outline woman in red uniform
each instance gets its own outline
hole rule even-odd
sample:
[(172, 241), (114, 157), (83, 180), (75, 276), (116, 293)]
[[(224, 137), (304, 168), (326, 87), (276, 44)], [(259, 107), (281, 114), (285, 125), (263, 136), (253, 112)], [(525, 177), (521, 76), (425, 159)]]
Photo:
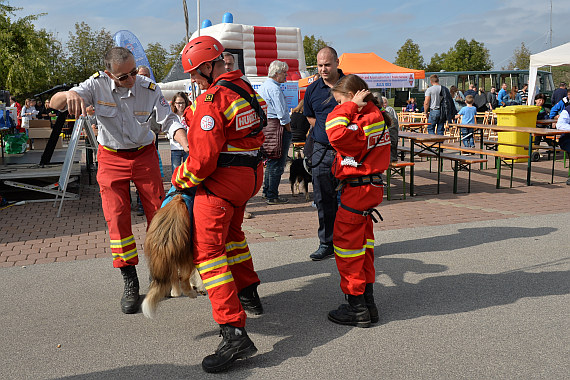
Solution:
[(373, 209), (381, 203), (384, 191), (381, 173), (388, 168), (390, 160), (390, 137), (387, 131), (390, 118), (384, 117), (366, 83), (357, 75), (347, 75), (339, 80), (332, 90), (332, 94), (339, 104), (328, 116), (326, 124), (326, 133), (337, 154), (333, 168), (333, 174), (342, 182), (341, 203), (337, 213), (334, 227), (333, 242), (336, 261), (341, 279), (341, 288), (349, 303), (329, 312), (328, 319), (339, 324), (367, 327), (379, 320), (378, 311), (373, 299), (373, 285), (375, 281), (373, 220), (377, 222), (374, 212), (379, 213)]

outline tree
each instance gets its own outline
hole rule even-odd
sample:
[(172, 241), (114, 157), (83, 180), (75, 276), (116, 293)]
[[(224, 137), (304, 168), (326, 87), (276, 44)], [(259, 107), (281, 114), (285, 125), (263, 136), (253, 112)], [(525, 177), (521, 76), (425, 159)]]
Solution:
[(407, 39), (400, 49), (398, 50), (394, 64), (407, 68), (423, 70), (425, 67), (424, 60), (421, 54), (419, 45), (415, 44), (411, 39)]
[(313, 35), (310, 36), (305, 36), (303, 39), (303, 45), (305, 57), (305, 61), (307, 66), (317, 66), (317, 55), (318, 51), (327, 46), (330, 45), (321, 38), (318, 38)]
[(441, 55), (435, 54), (432, 58), (428, 67), (428, 71), (438, 71), (442, 70), (449, 71), (483, 71), (490, 70), (494, 64), (491, 62), (489, 50), (483, 44), (478, 42), (473, 39), (469, 42), (462, 38), (457, 41), (454, 47), (450, 48), (447, 53), (442, 53)]
[(168, 60), (164, 68), (165, 77), (170, 71), (175, 62), (180, 59), (180, 55), (182, 50), (186, 45), (187, 41), (186, 37), (183, 37), (181, 41), (177, 43), (173, 44), (171, 44), (169, 48), (170, 50), (168, 56)]
[(529, 49), (525, 45), (523, 41), (520, 47), (515, 49), (513, 55), (513, 59), (509, 63), (506, 68), (504, 67), (502, 68), (507, 70), (520, 69), (528, 69), (530, 62), (530, 57), (531, 53)]
[(114, 46), (114, 43), (111, 34), (103, 28), (98, 31), (92, 31), (91, 27), (84, 22), (75, 24), (75, 33), (69, 33), (69, 39), (67, 44), (67, 48), (69, 52), (67, 77), (69, 81), (77, 82), (81, 82), (96, 72), (105, 69), (104, 60), (104, 56), (107, 51)]
[(15, 12), (22, 9), (11, 6), (0, 0), (0, 89), (6, 89), (16, 96), (30, 96), (51, 87), (53, 82), (61, 79), (60, 63), (62, 59), (62, 52), (61, 45), (54, 36), (43, 29), (35, 31), (34, 22), (44, 14), (26, 16), (18, 19), (13, 19)]
[(433, 57), (431, 58), (430, 62), (426, 67), (426, 71), (433, 72), (438, 72), (442, 70), (444, 70), (445, 62), (447, 55), (447, 53), (443, 53), (440, 55), (436, 53), (435, 53)]
[(149, 43), (145, 51), (146, 55), (155, 78), (157, 82), (160, 82), (168, 72), (166, 68), (170, 60), (167, 50), (159, 43)]

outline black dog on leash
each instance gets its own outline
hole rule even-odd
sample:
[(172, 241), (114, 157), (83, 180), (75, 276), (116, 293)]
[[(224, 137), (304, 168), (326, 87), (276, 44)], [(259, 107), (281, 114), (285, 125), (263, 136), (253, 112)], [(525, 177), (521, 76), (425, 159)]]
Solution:
[(309, 183), (312, 181), (312, 176), (307, 166), (304, 158), (297, 158), (292, 161), (290, 168), (290, 174), (289, 181), (291, 185), (291, 191), (293, 196), (295, 196), (295, 186), (297, 189), (298, 194), (300, 189), (299, 189), (301, 182), (303, 183), (305, 195), (305, 200), (308, 201), (310, 200), (308, 188)]

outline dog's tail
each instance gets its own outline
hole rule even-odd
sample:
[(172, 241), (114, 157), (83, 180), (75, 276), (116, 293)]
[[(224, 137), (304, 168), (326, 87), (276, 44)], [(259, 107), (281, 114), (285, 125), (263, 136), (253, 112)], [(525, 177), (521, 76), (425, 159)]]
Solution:
[(147, 294), (142, 305), (143, 314), (149, 318), (154, 318), (158, 302), (170, 291), (173, 272), (188, 270), (189, 274), (193, 268), (190, 224), (188, 211), (182, 196), (177, 195), (155, 214), (147, 232), (144, 247), (152, 280)]

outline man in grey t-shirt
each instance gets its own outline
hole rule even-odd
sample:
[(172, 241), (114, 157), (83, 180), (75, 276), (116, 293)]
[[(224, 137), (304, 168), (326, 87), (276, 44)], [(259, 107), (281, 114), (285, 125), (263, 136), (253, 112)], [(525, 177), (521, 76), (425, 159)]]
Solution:
[(444, 135), (444, 126), (445, 120), (440, 120), (440, 104), (442, 98), (440, 94), (441, 90), (441, 86), (439, 84), (439, 79), (437, 75), (433, 73), (430, 78), (431, 87), (428, 88), (425, 93), (424, 107), (424, 111), (427, 116), (429, 110), (429, 114), (428, 121), (430, 124), (428, 126), (428, 134), (436, 134), (435, 127), (437, 124), (437, 135)]

